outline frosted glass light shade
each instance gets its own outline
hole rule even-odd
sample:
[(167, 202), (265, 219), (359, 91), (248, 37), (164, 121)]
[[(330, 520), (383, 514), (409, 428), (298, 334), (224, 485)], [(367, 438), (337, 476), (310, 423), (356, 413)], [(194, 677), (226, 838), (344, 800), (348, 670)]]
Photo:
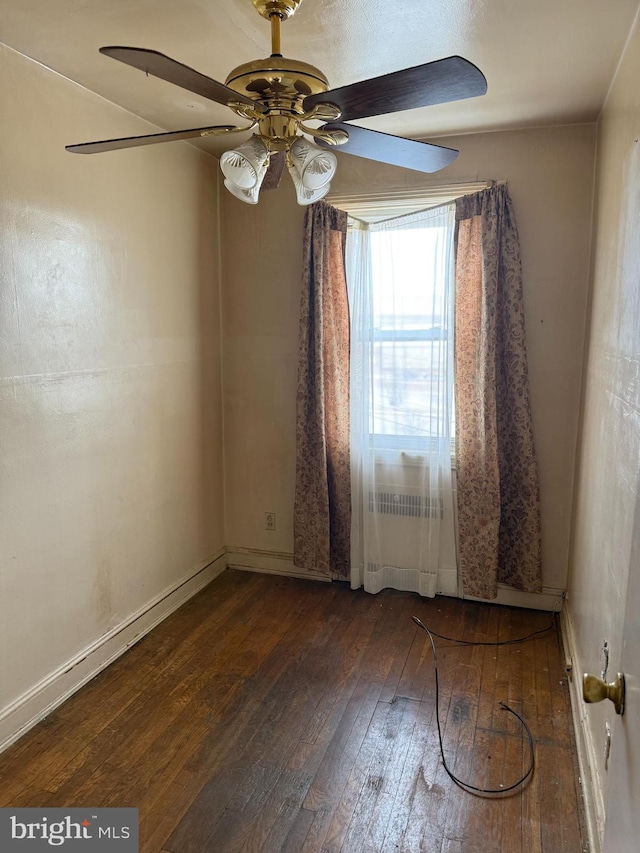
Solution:
[(300, 136), (290, 147), (290, 159), (293, 165), (297, 170), (303, 185), (307, 190), (314, 191), (319, 189), (330, 183), (335, 173), (337, 166), (337, 158), (333, 153), (317, 147), (308, 142), (304, 137)]
[(298, 204), (303, 205), (309, 205), (321, 199), (326, 196), (330, 189), (330, 183), (328, 182), (323, 186), (315, 190), (307, 189), (304, 185), (298, 171), (295, 166), (289, 166), (288, 170), (295, 186)]
[(224, 185), (229, 192), (242, 201), (251, 204), (257, 204), (259, 200), (260, 183), (255, 185), (252, 189), (243, 189), (234, 185), (227, 179), (224, 180)]
[(221, 169), (227, 181), (236, 188), (246, 190), (251, 190), (257, 186), (259, 188), (268, 166), (269, 160), (269, 153), (265, 145), (258, 137), (254, 135), (236, 149), (225, 152), (221, 155), (220, 162)]

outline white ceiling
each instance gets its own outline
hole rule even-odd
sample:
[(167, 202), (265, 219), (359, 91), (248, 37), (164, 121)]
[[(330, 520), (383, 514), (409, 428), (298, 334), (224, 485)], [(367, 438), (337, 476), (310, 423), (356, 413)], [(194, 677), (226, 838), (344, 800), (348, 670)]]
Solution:
[[(480, 67), (488, 80), (488, 93), (484, 97), (383, 116), (359, 122), (368, 127), (415, 138), (490, 130), (594, 121), (598, 116), (638, 7), (638, 0), (397, 0), (395, 6), (387, 0), (305, 0), (296, 14), (282, 28), (283, 55), (306, 61), (322, 69), (332, 88), (458, 53)], [(230, 110), (97, 53), (101, 45), (122, 45), (155, 49), (222, 82), (234, 66), (270, 54), (270, 24), (258, 15), (249, 0), (0, 0), (0, 41), (167, 131), (235, 121)], [(228, 147), (221, 141), (198, 142), (213, 152)], [(94, 140), (88, 126), (86, 139), (72, 139), (70, 143)]]

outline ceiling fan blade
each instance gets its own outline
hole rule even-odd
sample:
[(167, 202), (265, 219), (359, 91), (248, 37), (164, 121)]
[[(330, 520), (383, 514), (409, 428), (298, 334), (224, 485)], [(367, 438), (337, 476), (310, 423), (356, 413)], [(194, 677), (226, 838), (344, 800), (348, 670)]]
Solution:
[(116, 46), (106, 46), (99, 49), (101, 53), (192, 92), (219, 103), (226, 105), (234, 102), (252, 106), (261, 112), (261, 107), (254, 101), (228, 87), (157, 51), (153, 50), (132, 47)]
[(315, 141), (322, 147), (389, 164), (425, 173), (435, 172), (445, 167), (455, 160), (459, 152), (455, 149), (447, 148), (429, 143), (404, 138), (344, 123), (331, 123), (323, 125), (320, 129), (329, 131), (342, 130), (348, 132), (349, 138), (347, 142), (337, 147), (322, 142), (319, 137)]
[(169, 142), (213, 135), (217, 132), (223, 133), (238, 130), (233, 126), (222, 125), (170, 132), (133, 137), (129, 137), (70, 145), (64, 147), (72, 153), (91, 154), (120, 149), (129, 148), (165, 142)]
[(303, 103), (304, 111), (310, 111), (317, 103), (333, 103), (341, 109), (341, 120), (346, 121), (464, 99), (485, 94), (487, 87), (486, 79), (480, 70), (470, 62), (460, 56), (452, 56), (440, 60), (373, 78), (329, 91), (308, 96)]
[(271, 154), (270, 163), (267, 172), (261, 186), (261, 190), (276, 189), (279, 185), (286, 162), (286, 153), (282, 151)]

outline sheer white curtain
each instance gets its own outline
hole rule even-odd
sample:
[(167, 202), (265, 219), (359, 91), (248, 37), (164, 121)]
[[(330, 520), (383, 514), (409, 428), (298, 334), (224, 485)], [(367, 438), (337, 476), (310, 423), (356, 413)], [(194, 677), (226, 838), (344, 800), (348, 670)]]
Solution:
[(452, 468), (454, 281), (453, 242), (455, 208), (453, 204), (377, 223), (352, 222), (347, 239), (347, 275), (351, 314), (351, 452), (352, 492), (351, 585), (375, 593), (386, 587), (413, 591), (425, 596), (457, 593), (457, 576)]

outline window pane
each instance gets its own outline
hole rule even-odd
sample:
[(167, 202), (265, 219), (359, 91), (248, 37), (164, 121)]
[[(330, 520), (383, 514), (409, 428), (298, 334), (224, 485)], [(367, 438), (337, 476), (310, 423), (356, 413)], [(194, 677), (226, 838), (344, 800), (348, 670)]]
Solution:
[(386, 341), (374, 343), (373, 385), (372, 432), (384, 434), (414, 436), (431, 436), (442, 435), (445, 430), (444, 419), (447, 415), (445, 388), (445, 357), (446, 341)]
[(373, 347), (372, 406), (370, 412), (370, 428), (373, 433), (385, 435), (434, 437), (446, 434), (450, 411), (446, 388), (449, 313), (445, 295), (445, 272), (437, 258), (442, 256), (441, 242), (445, 237), (445, 229), (436, 227), (372, 233), (373, 325)]

